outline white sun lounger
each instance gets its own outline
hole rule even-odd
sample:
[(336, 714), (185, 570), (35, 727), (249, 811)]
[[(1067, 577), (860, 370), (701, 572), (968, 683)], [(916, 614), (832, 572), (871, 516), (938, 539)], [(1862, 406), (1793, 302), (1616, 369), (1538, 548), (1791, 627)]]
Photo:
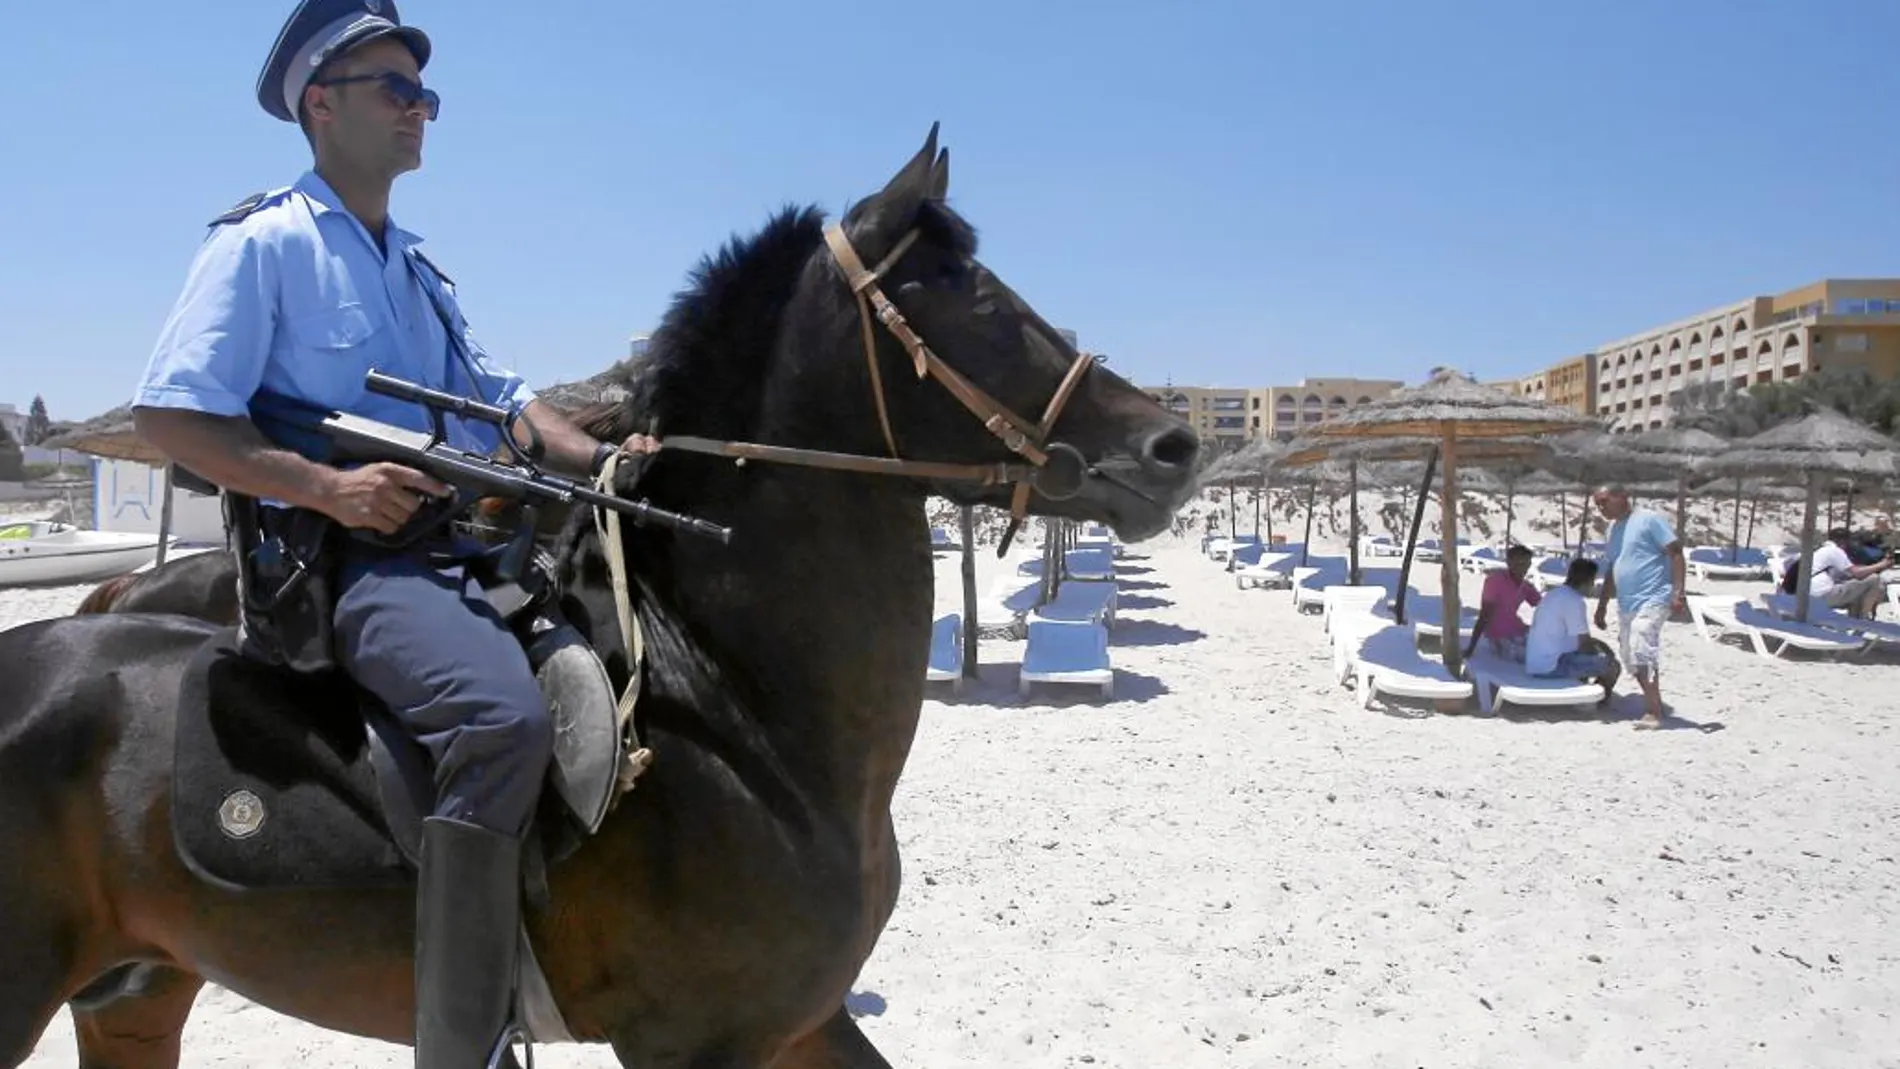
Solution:
[[(1807, 622), (1825, 628), (1872, 640), (1885, 645), (1900, 645), (1900, 624), (1856, 618), (1843, 611), (1829, 607), (1811, 597)], [(1798, 601), (1795, 595), (1775, 593), (1762, 595), (1762, 602), (1769, 611), (1784, 620), (1794, 620)]]
[(960, 692), (963, 683), (962, 666), (962, 631), (960, 614), (948, 613), (937, 617), (933, 624), (932, 637), (925, 682), (950, 682), (953, 692)]
[[(1422, 595), (1415, 590), (1408, 588), (1404, 607), (1406, 623), (1418, 638), (1444, 639), (1444, 605), (1442, 597)], [(1478, 611), (1470, 606), (1460, 606), (1459, 643), (1468, 641), (1477, 623)], [(1393, 616), (1389, 602), (1386, 616)]]
[(1036, 616), (1049, 619), (1077, 622), (1091, 622), (1111, 626), (1115, 621), (1118, 593), (1115, 582), (1072, 580), (1060, 584), (1055, 600), (1034, 610)]
[(1333, 618), (1348, 613), (1374, 614), (1388, 599), (1388, 590), (1382, 585), (1335, 585), (1325, 587), (1321, 592), (1322, 618), (1323, 630), (1331, 634)]
[(1098, 687), (1104, 699), (1112, 698), (1114, 676), (1109, 654), (1107, 631), (1102, 624), (1050, 619), (1033, 612), (1028, 619), (1028, 640), (1019, 676), (1019, 694), (1027, 698), (1033, 683), (1055, 683), (1078, 684)]
[(1361, 706), (1370, 709), (1378, 694), (1436, 701), (1453, 701), (1471, 698), (1475, 690), (1473, 683), (1453, 677), (1441, 662), (1421, 656), (1410, 628), (1397, 625), (1372, 626), (1366, 616), (1343, 612), (1334, 627), (1340, 639), (1335, 645), (1335, 669), (1340, 683), (1352, 683)]
[(1469, 675), (1475, 684), (1479, 708), (1495, 714), (1504, 703), (1534, 706), (1563, 706), (1594, 705), (1604, 696), (1602, 686), (1572, 679), (1539, 677), (1531, 674), (1524, 665), (1504, 660), (1481, 648), (1467, 661)]
[(1214, 561), (1225, 561), (1237, 546), (1260, 544), (1261, 538), (1254, 536), (1241, 536), (1233, 538), (1219, 536), (1207, 540), (1204, 544), (1204, 551)]
[(1107, 547), (1096, 549), (1072, 549), (1065, 554), (1064, 567), (1067, 578), (1079, 580), (1113, 580), (1115, 576), (1115, 565), (1112, 553)]
[(1528, 578), (1541, 589), (1546, 591), (1564, 584), (1568, 571), (1570, 558), (1563, 556), (1550, 556), (1536, 562), (1528, 574)]
[(1688, 573), (1700, 579), (1765, 579), (1771, 575), (1770, 561), (1765, 551), (1753, 548), (1705, 547), (1691, 548), (1684, 557)]
[(1360, 552), (1362, 557), (1369, 558), (1391, 557), (1396, 558), (1403, 556), (1403, 547), (1386, 536), (1362, 536), (1360, 540)]
[(1236, 567), (1233, 572), (1237, 588), (1244, 589), (1252, 586), (1274, 588), (1291, 587), (1293, 564), (1298, 558), (1297, 552), (1291, 553), (1270, 551), (1261, 553), (1257, 562)]
[(1773, 660), (1791, 648), (1812, 652), (1835, 653), (1861, 653), (1870, 646), (1872, 640), (1850, 636), (1811, 624), (1781, 619), (1741, 597), (1709, 595), (1686, 595), (1685, 604), (1699, 635), (1708, 641), (1715, 641), (1709, 625), (1744, 635), (1762, 658)]
[(1015, 636), (1020, 629), (1022, 619), (1035, 605), (1040, 593), (1040, 579), (1010, 575), (998, 575), (989, 591), (979, 599), (976, 614), (976, 624), (979, 636), (1001, 630)]
[(1346, 563), (1336, 558), (1309, 558), (1309, 564), (1292, 568), (1292, 588), (1296, 610), (1303, 612), (1310, 608), (1323, 610), (1324, 601), (1323, 592), (1329, 586), (1344, 585), (1346, 580)]
[(1508, 566), (1504, 556), (1494, 548), (1486, 546), (1461, 549), (1457, 562), (1460, 569), (1464, 571), (1482, 575), (1494, 570), (1500, 570)]

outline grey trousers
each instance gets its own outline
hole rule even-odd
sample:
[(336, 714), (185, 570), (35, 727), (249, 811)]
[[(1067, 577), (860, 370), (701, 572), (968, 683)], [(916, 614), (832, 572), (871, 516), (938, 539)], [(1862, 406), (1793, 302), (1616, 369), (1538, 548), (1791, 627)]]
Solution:
[(485, 599), (476, 581), (454, 560), (382, 553), (345, 542), (333, 625), (338, 662), (351, 677), (382, 700), (434, 757), (437, 800), (434, 813), (508, 835), (522, 835), (540, 792), (554, 742), (547, 708), (524, 651)]

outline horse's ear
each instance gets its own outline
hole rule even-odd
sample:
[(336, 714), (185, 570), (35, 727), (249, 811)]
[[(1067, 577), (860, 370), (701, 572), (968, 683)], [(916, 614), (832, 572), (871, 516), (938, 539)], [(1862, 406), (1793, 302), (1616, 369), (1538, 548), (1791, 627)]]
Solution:
[(909, 197), (917, 197), (928, 192), (938, 157), (937, 147), (939, 124), (933, 122), (924, 145), (918, 152), (887, 184), (881, 195), (885, 200), (897, 200)]
[(937, 138), (939, 125), (933, 124), (923, 147), (897, 172), (877, 195), (866, 200), (851, 214), (870, 213), (863, 218), (880, 231), (889, 230), (888, 238), (891, 242), (911, 227), (922, 203), (932, 195), (938, 158)]
[(940, 202), (946, 200), (949, 181), (949, 150), (945, 148), (939, 152), (932, 172), (931, 187), (928, 199)]

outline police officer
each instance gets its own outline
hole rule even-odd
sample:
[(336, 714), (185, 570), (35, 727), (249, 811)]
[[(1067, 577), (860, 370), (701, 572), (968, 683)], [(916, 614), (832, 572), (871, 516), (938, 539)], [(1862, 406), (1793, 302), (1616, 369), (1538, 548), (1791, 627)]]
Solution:
[[(520, 410), (543, 442), (547, 463), (577, 474), (596, 470), (616, 446), (599, 444), (536, 398), (519, 377), (490, 360), (468, 331), (450, 283), (417, 249), (418, 237), (396, 225), (388, 211), (393, 179), (420, 166), (425, 126), (439, 115), (439, 96), (420, 81), (432, 44), (422, 30), (402, 24), (390, 0), (301, 0), (271, 50), (256, 89), (265, 112), (302, 129), (315, 165), (287, 187), (250, 198), (212, 222), (133, 399), (139, 432), (172, 460), (222, 487), (275, 508), (312, 510), (345, 527), (392, 533), (412, 515), (422, 498), (451, 490), (417, 471), (385, 462), (341, 471), (272, 444), (247, 417), (260, 389), (398, 425), (428, 429), (421, 407), (364, 391), (368, 369)], [(525, 654), (455, 556), (385, 552), (344, 537), (335, 576), (335, 662), (399, 716), (434, 757), (438, 800), (423, 832), (416, 946), (416, 1066), (461, 1069), (482, 1064), (509, 1024), (519, 920), (519, 850), (553, 745), (548, 715)], [(490, 425), (450, 420), (453, 444), (488, 454), (501, 444)], [(649, 453), (656, 443), (638, 435), (619, 447)]]

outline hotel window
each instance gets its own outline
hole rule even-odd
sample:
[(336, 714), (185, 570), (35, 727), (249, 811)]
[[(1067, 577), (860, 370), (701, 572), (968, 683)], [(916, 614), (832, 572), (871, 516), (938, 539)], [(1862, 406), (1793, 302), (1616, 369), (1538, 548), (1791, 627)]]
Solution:
[(1844, 315), (1885, 314), (1900, 313), (1900, 300), (1873, 298), (1865, 299), (1838, 299), (1833, 302), (1834, 313)]
[(1867, 333), (1853, 332), (1845, 332), (1833, 335), (1832, 344), (1835, 351), (1862, 353), (1867, 352), (1869, 348), (1869, 339)]

